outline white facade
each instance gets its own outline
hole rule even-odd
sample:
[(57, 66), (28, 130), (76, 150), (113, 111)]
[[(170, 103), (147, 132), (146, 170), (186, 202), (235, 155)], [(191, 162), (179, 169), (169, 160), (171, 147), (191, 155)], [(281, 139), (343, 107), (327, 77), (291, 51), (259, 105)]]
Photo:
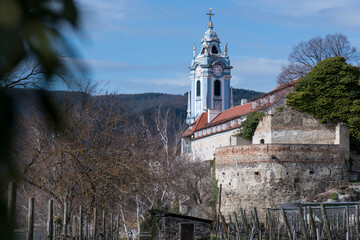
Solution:
[(237, 129), (233, 129), (215, 134), (202, 138), (191, 141), (191, 149), (192, 157), (191, 155), (192, 160), (199, 160), (204, 161), (209, 160), (213, 160), (216, 148), (229, 146), (236, 145), (244, 145), (251, 144), (251, 141), (248, 141), (240, 137), (236, 137), (235, 134), (239, 132), (239, 128), (235, 128)]

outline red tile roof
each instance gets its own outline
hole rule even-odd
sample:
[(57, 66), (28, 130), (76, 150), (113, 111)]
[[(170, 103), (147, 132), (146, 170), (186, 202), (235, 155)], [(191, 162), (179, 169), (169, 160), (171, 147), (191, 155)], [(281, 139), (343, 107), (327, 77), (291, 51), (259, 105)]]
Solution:
[[(275, 89), (268, 93), (262, 95), (252, 100), (253, 101), (243, 105), (235, 106), (220, 113), (209, 123), (207, 123), (208, 117), (206, 112), (203, 113), (196, 118), (195, 122), (189, 126), (189, 127), (182, 135), (182, 137), (187, 137), (193, 135), (196, 131), (222, 124), (250, 113), (255, 112), (268, 107), (275, 104), (289, 92), (293, 89), (299, 79), (297, 79), (287, 83), (280, 85)], [(241, 126), (241, 123), (234, 123), (234, 126), (229, 126), (225, 129), (220, 130), (220, 132), (230, 130)], [(201, 136), (195, 138), (198, 138), (208, 136), (214, 133), (212, 133)], [(262, 100), (268, 99), (265, 103), (259, 104)], [(270, 96), (274, 97), (272, 101), (269, 100)], [(254, 108), (252, 107), (254, 103)]]
[[(203, 128), (205, 128), (220, 124), (231, 120), (236, 118), (247, 114), (253, 111), (252, 108), (252, 104), (251, 102), (243, 105), (235, 106), (222, 112), (218, 115), (209, 123), (202, 127)], [(197, 130), (201, 129), (202, 128), (197, 128)]]
[(207, 124), (207, 119), (208, 121), (207, 115), (209, 115), (205, 112), (203, 112), (196, 118), (195, 122), (191, 124), (187, 130), (182, 134), (182, 138), (183, 137), (189, 136), (193, 134), (195, 130), (197, 130), (201, 128), (205, 125)]

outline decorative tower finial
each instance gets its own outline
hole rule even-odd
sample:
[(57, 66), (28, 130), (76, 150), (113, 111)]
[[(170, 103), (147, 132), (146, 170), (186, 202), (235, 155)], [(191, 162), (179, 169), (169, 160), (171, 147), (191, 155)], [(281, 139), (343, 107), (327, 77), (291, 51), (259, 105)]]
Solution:
[(211, 18), (214, 14), (211, 12), (212, 8), (210, 8), (209, 11), (210, 12), (205, 14), (208, 15), (209, 15), (209, 19), (208, 28), (212, 29), (213, 27), (212, 21)]
[(193, 56), (195, 59), (196, 55), (196, 47), (194, 43), (193, 48)]
[(224, 52), (225, 56), (227, 56), (228, 48), (227, 46), (229, 45), (226, 43), (224, 48)]

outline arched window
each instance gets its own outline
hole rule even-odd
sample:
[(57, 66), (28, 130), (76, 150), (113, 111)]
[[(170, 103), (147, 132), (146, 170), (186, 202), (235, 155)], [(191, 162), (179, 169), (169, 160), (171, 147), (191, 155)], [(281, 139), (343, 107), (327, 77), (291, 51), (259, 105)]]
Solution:
[(214, 85), (214, 95), (216, 96), (220, 96), (221, 94), (220, 95), (221, 91), (221, 84), (219, 80), (215, 80)]
[(218, 54), (218, 51), (216, 47), (214, 46), (213, 46), (211, 51), (213, 55), (214, 54)]
[(200, 82), (198, 79), (196, 88), (197, 96), (200, 96), (201, 90)]

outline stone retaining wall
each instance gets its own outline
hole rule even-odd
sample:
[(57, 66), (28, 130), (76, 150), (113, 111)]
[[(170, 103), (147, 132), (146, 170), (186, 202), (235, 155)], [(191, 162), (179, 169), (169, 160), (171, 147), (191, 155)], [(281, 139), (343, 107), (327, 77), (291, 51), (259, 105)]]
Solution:
[(334, 187), (347, 179), (346, 162), (345, 164), (346, 152), (338, 145), (289, 144), (264, 144), (260, 145), (256, 145), (225, 147), (216, 150), (216, 177), (218, 180), (218, 184), (222, 184), (222, 194), (221, 211), (224, 216), (228, 216), (241, 207), (248, 210), (254, 207), (258, 207), (261, 213), (261, 208), (278, 206), (279, 203), (284, 202), (298, 201), (306, 198), (310, 199), (315, 195)]

